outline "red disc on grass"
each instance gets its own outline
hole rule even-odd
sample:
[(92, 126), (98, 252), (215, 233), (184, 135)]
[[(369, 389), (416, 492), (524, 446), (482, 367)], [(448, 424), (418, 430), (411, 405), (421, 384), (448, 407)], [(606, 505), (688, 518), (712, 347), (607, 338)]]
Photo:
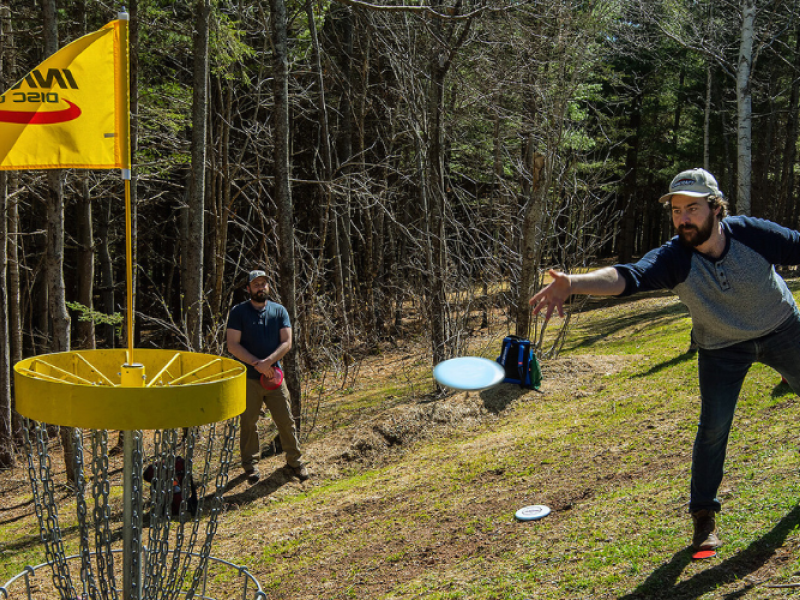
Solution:
[(694, 553), (692, 556), (692, 560), (698, 560), (711, 558), (716, 556), (716, 551), (712, 550), (702, 550)]

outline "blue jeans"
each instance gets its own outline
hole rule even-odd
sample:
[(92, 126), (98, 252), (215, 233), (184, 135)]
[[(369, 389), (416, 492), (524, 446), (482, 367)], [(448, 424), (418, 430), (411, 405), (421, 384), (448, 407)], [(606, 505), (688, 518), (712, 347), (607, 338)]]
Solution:
[(705, 509), (719, 511), (722, 506), (716, 497), (722, 478), (727, 444), (737, 402), (744, 379), (752, 364), (760, 362), (774, 369), (785, 378), (796, 394), (800, 391), (800, 316), (797, 312), (772, 332), (761, 337), (716, 350), (698, 349), (698, 367), (701, 398), (701, 413), (693, 451), (691, 487), (690, 511)]

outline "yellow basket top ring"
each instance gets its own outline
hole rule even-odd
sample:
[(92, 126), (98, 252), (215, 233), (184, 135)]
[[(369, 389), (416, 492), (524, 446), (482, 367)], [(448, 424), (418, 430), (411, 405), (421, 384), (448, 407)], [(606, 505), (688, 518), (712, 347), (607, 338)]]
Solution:
[(56, 425), (95, 429), (140, 430), (188, 427), (223, 421), (241, 414), (245, 407), (245, 367), (237, 361), (226, 357), (184, 351), (137, 349), (134, 356), (136, 364), (127, 364), (127, 351), (121, 350), (83, 350), (35, 356), (18, 362), (14, 367), (16, 408), (19, 413), (31, 419)]

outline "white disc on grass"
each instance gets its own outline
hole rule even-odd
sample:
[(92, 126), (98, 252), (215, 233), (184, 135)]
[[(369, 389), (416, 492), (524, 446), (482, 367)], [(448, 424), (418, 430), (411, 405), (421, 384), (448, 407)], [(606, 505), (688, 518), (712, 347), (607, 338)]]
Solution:
[(550, 508), (544, 505), (531, 505), (519, 509), (515, 514), (516, 518), (521, 521), (529, 521), (538, 520), (550, 514), (551, 510)]

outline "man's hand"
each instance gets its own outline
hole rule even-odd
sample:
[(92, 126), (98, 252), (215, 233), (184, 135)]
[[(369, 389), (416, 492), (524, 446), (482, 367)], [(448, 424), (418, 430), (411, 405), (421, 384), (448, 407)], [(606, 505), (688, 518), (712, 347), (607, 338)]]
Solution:
[(545, 316), (546, 322), (550, 319), (554, 310), (558, 311), (559, 317), (564, 317), (563, 303), (568, 299), (572, 292), (572, 288), (570, 277), (564, 273), (549, 269), (548, 274), (552, 277), (552, 282), (541, 290), (531, 298), (529, 302), (535, 315), (546, 309)]
[(545, 319), (549, 320), (554, 310), (558, 311), (559, 316), (564, 317), (563, 303), (573, 294), (581, 294), (605, 296), (617, 296), (623, 294), (626, 288), (626, 282), (616, 267), (606, 267), (589, 273), (569, 275), (553, 270), (547, 271), (552, 279), (551, 283), (532, 297), (529, 303), (533, 308), (533, 313), (537, 314), (546, 308)]
[(272, 379), (274, 375), (274, 370), (273, 365), (271, 365), (264, 359), (258, 361), (252, 366), (260, 373), (266, 376), (267, 379)]

